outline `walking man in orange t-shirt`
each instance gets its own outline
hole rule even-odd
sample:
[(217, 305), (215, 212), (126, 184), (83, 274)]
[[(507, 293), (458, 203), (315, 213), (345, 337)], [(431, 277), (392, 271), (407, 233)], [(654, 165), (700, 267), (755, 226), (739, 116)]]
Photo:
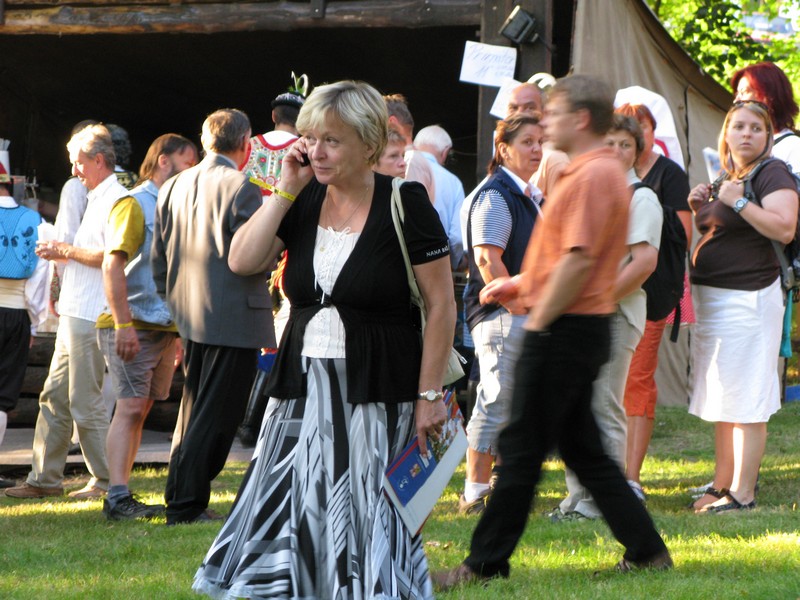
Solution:
[(551, 92), (543, 122), (546, 135), (556, 148), (567, 153), (571, 160), (545, 206), (541, 224), (534, 230), (519, 277), (494, 279), (481, 293), (482, 302), (504, 302), (517, 295), (529, 309), (523, 348), (516, 366), (510, 420), (498, 439), (498, 452), (503, 458), (496, 487), (473, 535), (470, 554), (458, 568), (433, 575), (434, 583), (441, 591), (463, 583), (509, 575), (509, 560), (525, 527), (544, 459), (555, 448), (595, 499), (612, 532), (627, 550), (616, 568), (624, 572), (643, 567), (664, 569), (672, 566), (670, 555), (647, 512), (628, 485), (616, 462), (605, 453), (590, 406), (593, 380), (609, 357), (609, 317), (615, 310), (611, 288), (624, 251), (630, 194), (621, 164), (602, 141), (613, 120), (613, 94), (606, 84), (589, 76), (572, 76), (559, 81)]

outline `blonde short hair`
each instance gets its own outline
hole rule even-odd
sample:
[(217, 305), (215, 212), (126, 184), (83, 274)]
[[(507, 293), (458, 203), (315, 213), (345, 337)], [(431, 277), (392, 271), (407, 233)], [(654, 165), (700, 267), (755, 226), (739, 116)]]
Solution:
[(369, 165), (376, 164), (387, 144), (388, 118), (386, 106), (379, 92), (367, 83), (358, 81), (341, 81), (316, 87), (306, 100), (299, 113), (296, 125), (298, 132), (302, 135), (309, 133), (312, 129), (321, 128), (329, 117), (335, 117), (344, 124), (354, 129), (361, 141), (373, 151), (368, 160)]
[(67, 149), (70, 155), (70, 159), (79, 152), (83, 152), (92, 159), (99, 154), (104, 158), (105, 165), (108, 169), (113, 170), (116, 163), (116, 157), (113, 143), (111, 135), (108, 129), (102, 124), (92, 124), (85, 127), (73, 135), (67, 144)]

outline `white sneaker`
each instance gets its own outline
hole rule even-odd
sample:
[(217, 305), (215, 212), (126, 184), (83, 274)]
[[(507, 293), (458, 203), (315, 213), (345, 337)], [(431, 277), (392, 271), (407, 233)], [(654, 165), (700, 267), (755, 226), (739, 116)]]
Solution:
[(713, 487), (713, 480), (708, 483), (697, 487), (688, 488), (688, 492), (692, 495), (696, 495), (696, 498), (700, 497), (705, 494), (706, 489)]
[(628, 484), (636, 496), (642, 503), (642, 504), (646, 504), (647, 497), (642, 488), (641, 484), (635, 481), (631, 480), (627, 480)]

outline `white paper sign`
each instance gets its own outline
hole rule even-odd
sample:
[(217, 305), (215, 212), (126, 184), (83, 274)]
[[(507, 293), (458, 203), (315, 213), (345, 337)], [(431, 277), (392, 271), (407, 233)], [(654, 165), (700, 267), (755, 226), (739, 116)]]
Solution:
[(487, 86), (500, 87), (505, 78), (513, 77), (515, 68), (517, 53), (516, 49), (502, 46), (497, 46), (468, 41), (465, 45), (465, 50), (460, 77), (461, 81)]
[(499, 119), (505, 119), (507, 115), (509, 99), (513, 90), (522, 83), (510, 77), (504, 79), (492, 106), (489, 113)]

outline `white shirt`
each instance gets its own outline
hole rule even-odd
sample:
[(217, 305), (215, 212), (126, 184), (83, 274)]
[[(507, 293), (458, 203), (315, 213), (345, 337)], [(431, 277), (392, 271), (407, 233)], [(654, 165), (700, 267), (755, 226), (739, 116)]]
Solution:
[[(635, 191), (630, 204), (628, 229), (626, 242), (629, 247), (644, 241), (658, 250), (660, 245), (663, 222), (663, 209), (654, 191), (648, 188), (640, 188)], [(644, 333), (646, 318), (646, 293), (641, 287), (620, 300), (618, 308), (629, 324), (635, 328), (640, 334)], [(633, 168), (627, 174), (628, 184), (632, 185), (640, 181)], [(629, 250), (625, 255), (620, 266), (620, 270), (632, 260), (632, 256)]]
[(56, 235), (56, 240), (72, 244), (76, 233), (79, 227), (87, 206), (87, 190), (77, 177), (71, 177), (64, 184), (60, 195), (58, 213), (55, 221)]
[[(63, 315), (95, 322), (106, 303), (101, 270), (100, 267), (90, 267), (70, 259), (65, 266), (59, 302), (59, 312)], [(100, 250), (105, 249), (105, 232), (111, 209), (118, 199), (130, 195), (129, 191), (118, 182), (113, 172), (94, 189), (89, 191), (86, 211), (76, 234), (72, 245), (81, 248)]]
[[(318, 226), (313, 260), (316, 283), (326, 296), (330, 295), (343, 266), (350, 255), (361, 233), (351, 233), (348, 227), (340, 232)], [(343, 324), (335, 306), (321, 308), (310, 320), (304, 333), (302, 356), (318, 358), (345, 358), (345, 332)]]
[(434, 207), (439, 215), (441, 221), (449, 240), (451, 261), (455, 267), (460, 261), (463, 250), (463, 239), (460, 224), (460, 211), (465, 195), (463, 186), (458, 177), (439, 164), (433, 155), (424, 151), (417, 151), (429, 162), (434, 179)]
[(787, 134), (790, 134), (773, 146), (772, 152), (772, 156), (779, 158), (788, 164), (790, 168), (794, 173), (800, 174), (800, 136), (793, 135), (791, 130), (785, 129), (773, 136), (776, 140)]

